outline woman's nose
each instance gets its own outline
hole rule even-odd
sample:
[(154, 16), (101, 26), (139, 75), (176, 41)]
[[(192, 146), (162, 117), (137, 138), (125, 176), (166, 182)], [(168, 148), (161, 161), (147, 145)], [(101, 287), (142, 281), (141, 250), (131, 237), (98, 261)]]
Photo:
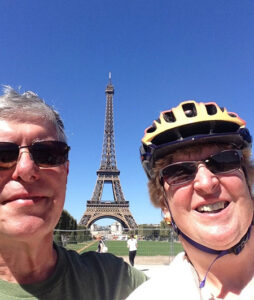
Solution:
[(218, 189), (219, 185), (219, 178), (207, 168), (205, 164), (199, 164), (197, 173), (196, 174), (194, 181), (194, 189), (203, 194), (211, 194), (215, 192)]

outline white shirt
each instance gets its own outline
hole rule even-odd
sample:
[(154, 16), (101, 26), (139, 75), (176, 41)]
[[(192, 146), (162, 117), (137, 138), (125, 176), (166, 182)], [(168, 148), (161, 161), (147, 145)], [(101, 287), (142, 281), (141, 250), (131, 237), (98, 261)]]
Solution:
[[(218, 299), (215, 297), (205, 289), (204, 290), (199, 288), (199, 281), (198, 276), (194, 268), (191, 264), (187, 259), (184, 252), (180, 252), (170, 264), (168, 268), (162, 271), (159, 276), (153, 277), (149, 280), (144, 283), (135, 290), (126, 300), (139, 300), (143, 299), (148, 300), (160, 299), (181, 300), (203, 300)], [(237, 299), (244, 300), (254, 300), (254, 279), (252, 279), (247, 286), (243, 289), (241, 293)]]
[(127, 246), (129, 249), (129, 251), (133, 251), (137, 250), (137, 240), (133, 238), (129, 239), (127, 242)]

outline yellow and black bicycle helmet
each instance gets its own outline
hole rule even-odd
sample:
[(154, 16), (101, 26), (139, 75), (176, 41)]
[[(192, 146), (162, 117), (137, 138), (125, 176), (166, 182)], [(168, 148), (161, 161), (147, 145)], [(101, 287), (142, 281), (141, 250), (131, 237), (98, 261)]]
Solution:
[(140, 151), (142, 164), (149, 179), (153, 177), (152, 170), (155, 161), (167, 154), (177, 149), (185, 146), (189, 144), (213, 141), (234, 144), (239, 150), (251, 146), (252, 139), (248, 130), (245, 126), (246, 122), (239, 117), (236, 113), (229, 112), (224, 108), (219, 107), (215, 102), (199, 103), (193, 100), (189, 100), (181, 103), (176, 107), (161, 113), (159, 119), (154, 121), (152, 125), (145, 130), (145, 134), (142, 140), (142, 144)]

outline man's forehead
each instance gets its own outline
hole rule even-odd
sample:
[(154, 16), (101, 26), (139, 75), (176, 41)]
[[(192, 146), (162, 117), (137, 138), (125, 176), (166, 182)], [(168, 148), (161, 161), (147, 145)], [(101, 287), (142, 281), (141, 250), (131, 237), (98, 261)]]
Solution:
[[(31, 130), (35, 128), (44, 128), (43, 131), (48, 131), (52, 134), (56, 133), (57, 135), (57, 130), (55, 126), (55, 124), (50, 121), (43, 118), (31, 118), (31, 120), (25, 118), (22, 120), (20, 119), (16, 120), (10, 119), (12, 120), (6, 119), (1, 119), (0, 117), (0, 134), (3, 133), (13, 132), (15, 130), (12, 128), (16, 128), (21, 132), (22, 130), (27, 131), (31, 126)], [(23, 124), (25, 126), (20, 126)]]
[(2, 116), (0, 114), (0, 120), (6, 121), (7, 122), (26, 123), (33, 123), (37, 124), (45, 122), (53, 122), (46, 117), (46, 115), (27, 111), (23, 111), (23, 112), (19, 114), (20, 113), (11, 114), (7, 116), (6, 115)]

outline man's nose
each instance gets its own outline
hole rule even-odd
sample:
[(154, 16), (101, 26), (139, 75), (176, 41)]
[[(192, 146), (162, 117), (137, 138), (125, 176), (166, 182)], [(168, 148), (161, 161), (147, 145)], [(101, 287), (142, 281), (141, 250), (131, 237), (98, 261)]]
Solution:
[(26, 182), (30, 182), (35, 181), (39, 178), (39, 167), (35, 164), (29, 151), (27, 148), (22, 148), (24, 149), (20, 149), (19, 156), (16, 164), (15, 169), (12, 175), (13, 179), (17, 180), (20, 179)]

